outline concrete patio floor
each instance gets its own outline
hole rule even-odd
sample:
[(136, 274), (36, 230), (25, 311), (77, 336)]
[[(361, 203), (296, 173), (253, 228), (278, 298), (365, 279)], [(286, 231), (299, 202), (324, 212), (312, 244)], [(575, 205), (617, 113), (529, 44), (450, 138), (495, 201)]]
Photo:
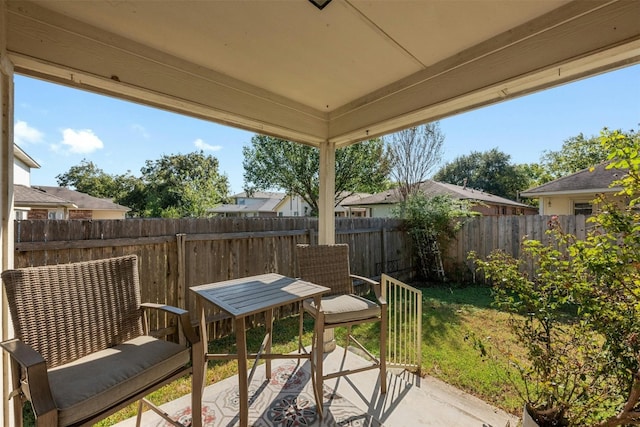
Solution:
[[(321, 421), (315, 412), (315, 405), (309, 379), (309, 363), (302, 363), (297, 367), (292, 360), (278, 360), (273, 362), (273, 372), (271, 380), (265, 380), (264, 365), (259, 366), (250, 387), (250, 426), (298, 425), (321, 426), (379, 426), (392, 427), (415, 426), (452, 427), (514, 427), (519, 423), (517, 418), (447, 384), (429, 377), (423, 378), (399, 370), (388, 372), (388, 391), (384, 396), (379, 393), (378, 370), (372, 370), (325, 381), (324, 404), (324, 415)], [(230, 427), (238, 424), (237, 413), (237, 375), (205, 388), (203, 403), (207, 413), (203, 424), (208, 427)], [(353, 368), (369, 363), (356, 354), (339, 347), (334, 351), (325, 355), (325, 374), (337, 370), (342, 366)], [(161, 407), (164, 411), (176, 418), (188, 419), (190, 415), (190, 394)], [(142, 426), (163, 426), (168, 425), (158, 416), (147, 410), (142, 418)], [(118, 427), (135, 427), (135, 417), (117, 424)], [(298, 422), (292, 422), (290, 404), (293, 399)], [(284, 410), (283, 401), (289, 406)]]

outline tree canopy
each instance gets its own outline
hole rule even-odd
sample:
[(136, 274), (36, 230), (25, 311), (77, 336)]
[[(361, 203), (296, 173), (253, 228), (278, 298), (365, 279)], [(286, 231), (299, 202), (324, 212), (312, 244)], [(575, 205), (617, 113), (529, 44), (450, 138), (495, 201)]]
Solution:
[(108, 175), (92, 162), (84, 160), (78, 165), (71, 167), (67, 172), (56, 177), (59, 185), (72, 188), (95, 197), (110, 198), (115, 202), (131, 208), (130, 215), (145, 217), (198, 217), (206, 215), (206, 210), (227, 201), (229, 190), (228, 178), (219, 172), (218, 159), (201, 151), (187, 154), (163, 155), (159, 160), (147, 160), (139, 178), (129, 173), (118, 175)]
[(419, 183), (425, 180), (441, 160), (443, 151), (443, 145), (445, 138), (439, 127), (439, 121), (403, 130), (387, 136), (386, 141), (387, 151), (391, 164), (391, 175), (398, 187), (399, 192), (403, 200), (416, 193), (419, 188)]
[(217, 159), (200, 151), (187, 154), (164, 155), (159, 159), (154, 161), (146, 160), (145, 167), (141, 168), (143, 182), (145, 183), (146, 204), (150, 217), (200, 217), (206, 215), (206, 210), (227, 201), (227, 196), (229, 192), (229, 182), (226, 176), (219, 173), (219, 163)]
[(469, 155), (459, 156), (451, 162), (445, 164), (434, 176), (434, 180), (468, 187), (513, 200), (517, 200), (518, 192), (529, 187), (529, 179), (525, 170), (517, 165), (511, 163), (509, 155), (495, 148), (485, 152), (472, 151)]
[(541, 165), (546, 173), (547, 181), (553, 180), (596, 165), (607, 160), (607, 153), (602, 149), (598, 135), (587, 138), (581, 133), (579, 135), (569, 138), (564, 141), (561, 149), (556, 151), (545, 150), (541, 158)]
[[(268, 136), (256, 135), (251, 139), (251, 145), (243, 148), (244, 161), (243, 159), (245, 190), (249, 193), (274, 189), (285, 191), (290, 194), (300, 196), (311, 208), (312, 214), (317, 214), (319, 199), (319, 150), (316, 148)], [(379, 139), (374, 139), (336, 150), (335, 205), (339, 203), (354, 192), (378, 192), (388, 187), (389, 162), (384, 150), (383, 142)]]
[(79, 165), (72, 166), (67, 172), (57, 175), (56, 178), (59, 186), (73, 188), (77, 191), (91, 195), (95, 197), (106, 198), (115, 198), (115, 184), (114, 176), (107, 174), (101, 169), (96, 166), (93, 162), (83, 159)]

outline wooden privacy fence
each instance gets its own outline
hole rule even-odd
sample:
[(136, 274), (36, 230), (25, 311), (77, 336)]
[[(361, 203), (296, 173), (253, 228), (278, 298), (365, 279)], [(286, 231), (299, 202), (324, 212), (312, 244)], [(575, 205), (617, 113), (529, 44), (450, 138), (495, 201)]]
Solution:
[(550, 221), (556, 220), (564, 232), (575, 235), (579, 239), (584, 239), (589, 225), (584, 215), (549, 216), (531, 215), (520, 215), (518, 216), (491, 216), (475, 217), (465, 222), (449, 245), (443, 257), (447, 277), (456, 281), (469, 282), (474, 280), (473, 264), (467, 259), (469, 251), (475, 251), (480, 258), (485, 259), (494, 249), (499, 249), (517, 258), (520, 254), (520, 246), (524, 237), (545, 242), (548, 238), (546, 232), (549, 228)]
[[(178, 306), (189, 310), (195, 323), (195, 300), (188, 290), (190, 286), (253, 275), (274, 272), (293, 277), (297, 275), (294, 247), (297, 243), (317, 243), (317, 219), (302, 217), (298, 218), (219, 218), (173, 219), (75, 220), (24, 220), (15, 222), (15, 266), (20, 267), (64, 263), (131, 254), (138, 255), (142, 300)], [(354, 274), (372, 277), (387, 273), (401, 280), (409, 278), (414, 270), (411, 243), (406, 233), (399, 229), (400, 220), (381, 218), (336, 219), (336, 242), (350, 244), (351, 269)], [(222, 313), (211, 310), (208, 315), (213, 324), (210, 330), (212, 339), (230, 333), (232, 325)], [(160, 316), (150, 319), (151, 327), (161, 335), (171, 334), (174, 329), (169, 318)], [(291, 314), (298, 307), (285, 307), (277, 315), (281, 317)], [(248, 325), (260, 323), (262, 318), (249, 319)]]

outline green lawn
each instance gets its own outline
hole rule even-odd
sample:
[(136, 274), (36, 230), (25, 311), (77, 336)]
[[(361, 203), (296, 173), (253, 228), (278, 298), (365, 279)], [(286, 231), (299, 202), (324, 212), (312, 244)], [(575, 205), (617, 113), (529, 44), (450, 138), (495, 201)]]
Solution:
[[(490, 289), (483, 287), (422, 287), (423, 297), (423, 313), (422, 374), (433, 376), (470, 393), (511, 413), (518, 413), (522, 407), (513, 388), (504, 378), (505, 360), (499, 361), (498, 365), (482, 358), (479, 351), (474, 348), (470, 336), (475, 336), (507, 348), (513, 345), (506, 324), (507, 315), (491, 308)], [(297, 347), (297, 341), (291, 338), (297, 336), (298, 318), (294, 317), (276, 322), (274, 326), (274, 351), (281, 352), (294, 351)], [(185, 378), (163, 388), (151, 395), (151, 400), (159, 404), (179, 397), (190, 392), (190, 378)], [(237, 363), (228, 361), (209, 361), (207, 385), (237, 374)], [(354, 328), (354, 332), (362, 343), (376, 354), (379, 329), (377, 323)], [(235, 352), (235, 338), (229, 337), (210, 343), (209, 352)], [(249, 351), (257, 351), (264, 334), (264, 327), (248, 331)], [(106, 426), (135, 415), (135, 407), (131, 406), (99, 424)], [(312, 322), (308, 318), (305, 323), (305, 343), (311, 343)], [(345, 330), (337, 330), (338, 345), (343, 342)]]

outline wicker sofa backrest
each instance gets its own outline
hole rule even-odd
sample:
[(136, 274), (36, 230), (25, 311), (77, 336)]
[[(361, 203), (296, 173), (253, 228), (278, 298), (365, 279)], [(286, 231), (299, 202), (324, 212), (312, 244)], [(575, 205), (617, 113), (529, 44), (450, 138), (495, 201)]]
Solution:
[(143, 334), (137, 259), (135, 255), (107, 259), (38, 267), (23, 268), (4, 271), (1, 276), (5, 287), (16, 337), (30, 345), (43, 356), (49, 369), (113, 346)]
[(354, 292), (352, 280), (350, 276), (349, 257), (349, 248), (347, 244), (318, 245), (313, 245), (299, 244), (296, 248), (296, 253), (298, 264), (300, 278), (313, 283), (331, 288), (331, 292), (324, 295), (338, 295), (351, 294)]

